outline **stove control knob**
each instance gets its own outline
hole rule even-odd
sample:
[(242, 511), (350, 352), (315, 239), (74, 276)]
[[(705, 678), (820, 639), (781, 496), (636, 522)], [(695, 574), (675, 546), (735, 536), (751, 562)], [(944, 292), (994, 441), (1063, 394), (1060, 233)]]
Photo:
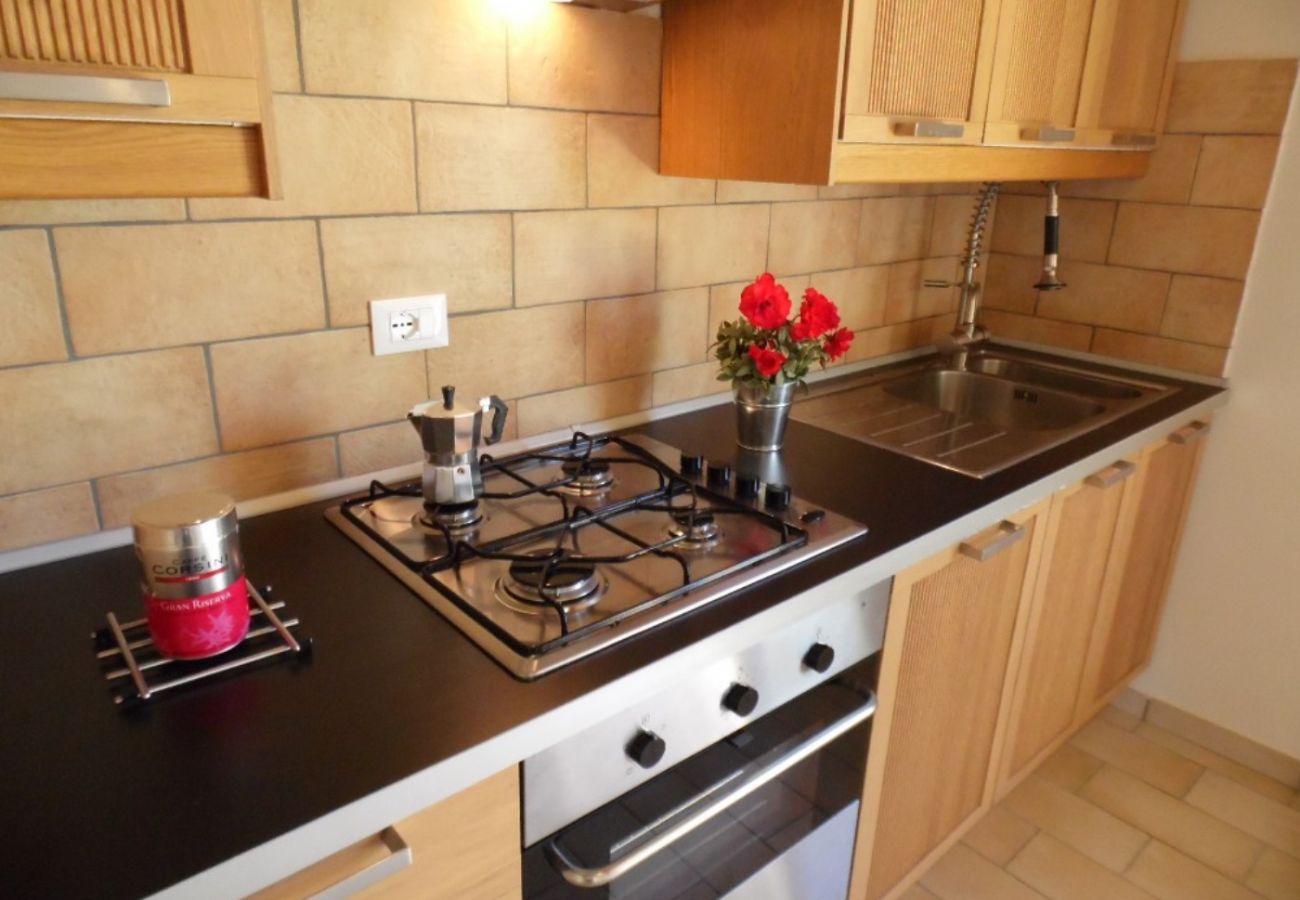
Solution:
[(770, 508), (779, 510), (784, 509), (789, 506), (791, 500), (792, 494), (790, 487), (784, 484), (770, 484), (766, 487), (765, 496), (765, 505)]
[(731, 466), (725, 463), (718, 463), (710, 462), (707, 471), (707, 478), (709, 486), (721, 488), (730, 484), (732, 477), (732, 471)]
[(682, 452), (680, 462), (680, 470), (682, 474), (690, 476), (697, 476), (703, 471), (704, 461), (702, 456), (684, 453)]
[(758, 496), (760, 491), (761, 482), (756, 478), (748, 476), (738, 476), (736, 480), (736, 496), (744, 498), (754, 498)]
[(653, 767), (661, 761), (666, 749), (666, 745), (662, 738), (650, 731), (640, 730), (626, 747), (626, 754), (642, 768), (648, 769)]
[(834, 662), (835, 652), (831, 646), (823, 643), (815, 643), (807, 652), (803, 659), (803, 664), (819, 673), (824, 673), (828, 671)]
[(753, 713), (758, 703), (759, 697), (758, 691), (752, 687), (739, 683), (733, 683), (723, 697), (722, 704), (728, 710), (741, 716), (747, 716)]

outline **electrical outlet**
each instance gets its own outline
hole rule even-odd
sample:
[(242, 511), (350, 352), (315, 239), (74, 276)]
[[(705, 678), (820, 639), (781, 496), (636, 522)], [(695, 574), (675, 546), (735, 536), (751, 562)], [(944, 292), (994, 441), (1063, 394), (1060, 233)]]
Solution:
[(369, 305), (373, 355), (384, 355), (447, 346), (449, 342), (447, 315), (447, 299), (445, 294), (419, 296), (371, 301)]

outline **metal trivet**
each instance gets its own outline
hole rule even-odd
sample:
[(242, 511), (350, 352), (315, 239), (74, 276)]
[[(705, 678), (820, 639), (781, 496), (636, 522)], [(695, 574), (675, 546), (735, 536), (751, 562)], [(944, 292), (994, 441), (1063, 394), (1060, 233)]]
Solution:
[[(275, 611), (284, 609), (283, 601), (268, 602), (250, 582), (248, 592), (254, 606), (250, 611), (250, 627), (244, 639), (234, 647), (214, 657), (198, 660), (177, 660), (162, 656), (155, 649), (144, 618), (123, 623), (111, 611), (107, 615), (107, 627), (96, 630), (91, 636), (98, 648), (97, 657), (105, 666), (104, 676), (113, 690), (113, 699), (116, 704), (129, 705), (145, 701), (165, 691), (274, 658), (305, 659), (311, 655), (312, 643), (310, 638), (298, 638), (289, 630), (301, 623), (297, 617), (282, 619)], [(262, 591), (269, 596), (272, 590), (268, 585)]]

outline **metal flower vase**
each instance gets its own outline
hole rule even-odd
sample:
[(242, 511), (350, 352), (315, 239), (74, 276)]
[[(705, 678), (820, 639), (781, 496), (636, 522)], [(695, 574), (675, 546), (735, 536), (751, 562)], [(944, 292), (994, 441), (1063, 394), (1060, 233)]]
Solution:
[(783, 443), (793, 397), (797, 382), (788, 381), (778, 385), (767, 383), (735, 383), (735, 394), (738, 443), (742, 448), (758, 451), (773, 451), (781, 449)]

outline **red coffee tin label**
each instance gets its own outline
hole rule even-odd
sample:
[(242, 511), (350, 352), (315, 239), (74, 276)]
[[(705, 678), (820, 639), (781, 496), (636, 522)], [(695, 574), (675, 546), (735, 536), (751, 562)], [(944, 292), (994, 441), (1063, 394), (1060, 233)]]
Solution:
[(197, 596), (173, 599), (159, 597), (145, 590), (148, 625), (156, 647), (165, 656), (181, 659), (194, 659), (212, 656), (231, 648), (243, 639), (249, 627), (249, 600), (246, 580), (240, 577), (221, 590)]

